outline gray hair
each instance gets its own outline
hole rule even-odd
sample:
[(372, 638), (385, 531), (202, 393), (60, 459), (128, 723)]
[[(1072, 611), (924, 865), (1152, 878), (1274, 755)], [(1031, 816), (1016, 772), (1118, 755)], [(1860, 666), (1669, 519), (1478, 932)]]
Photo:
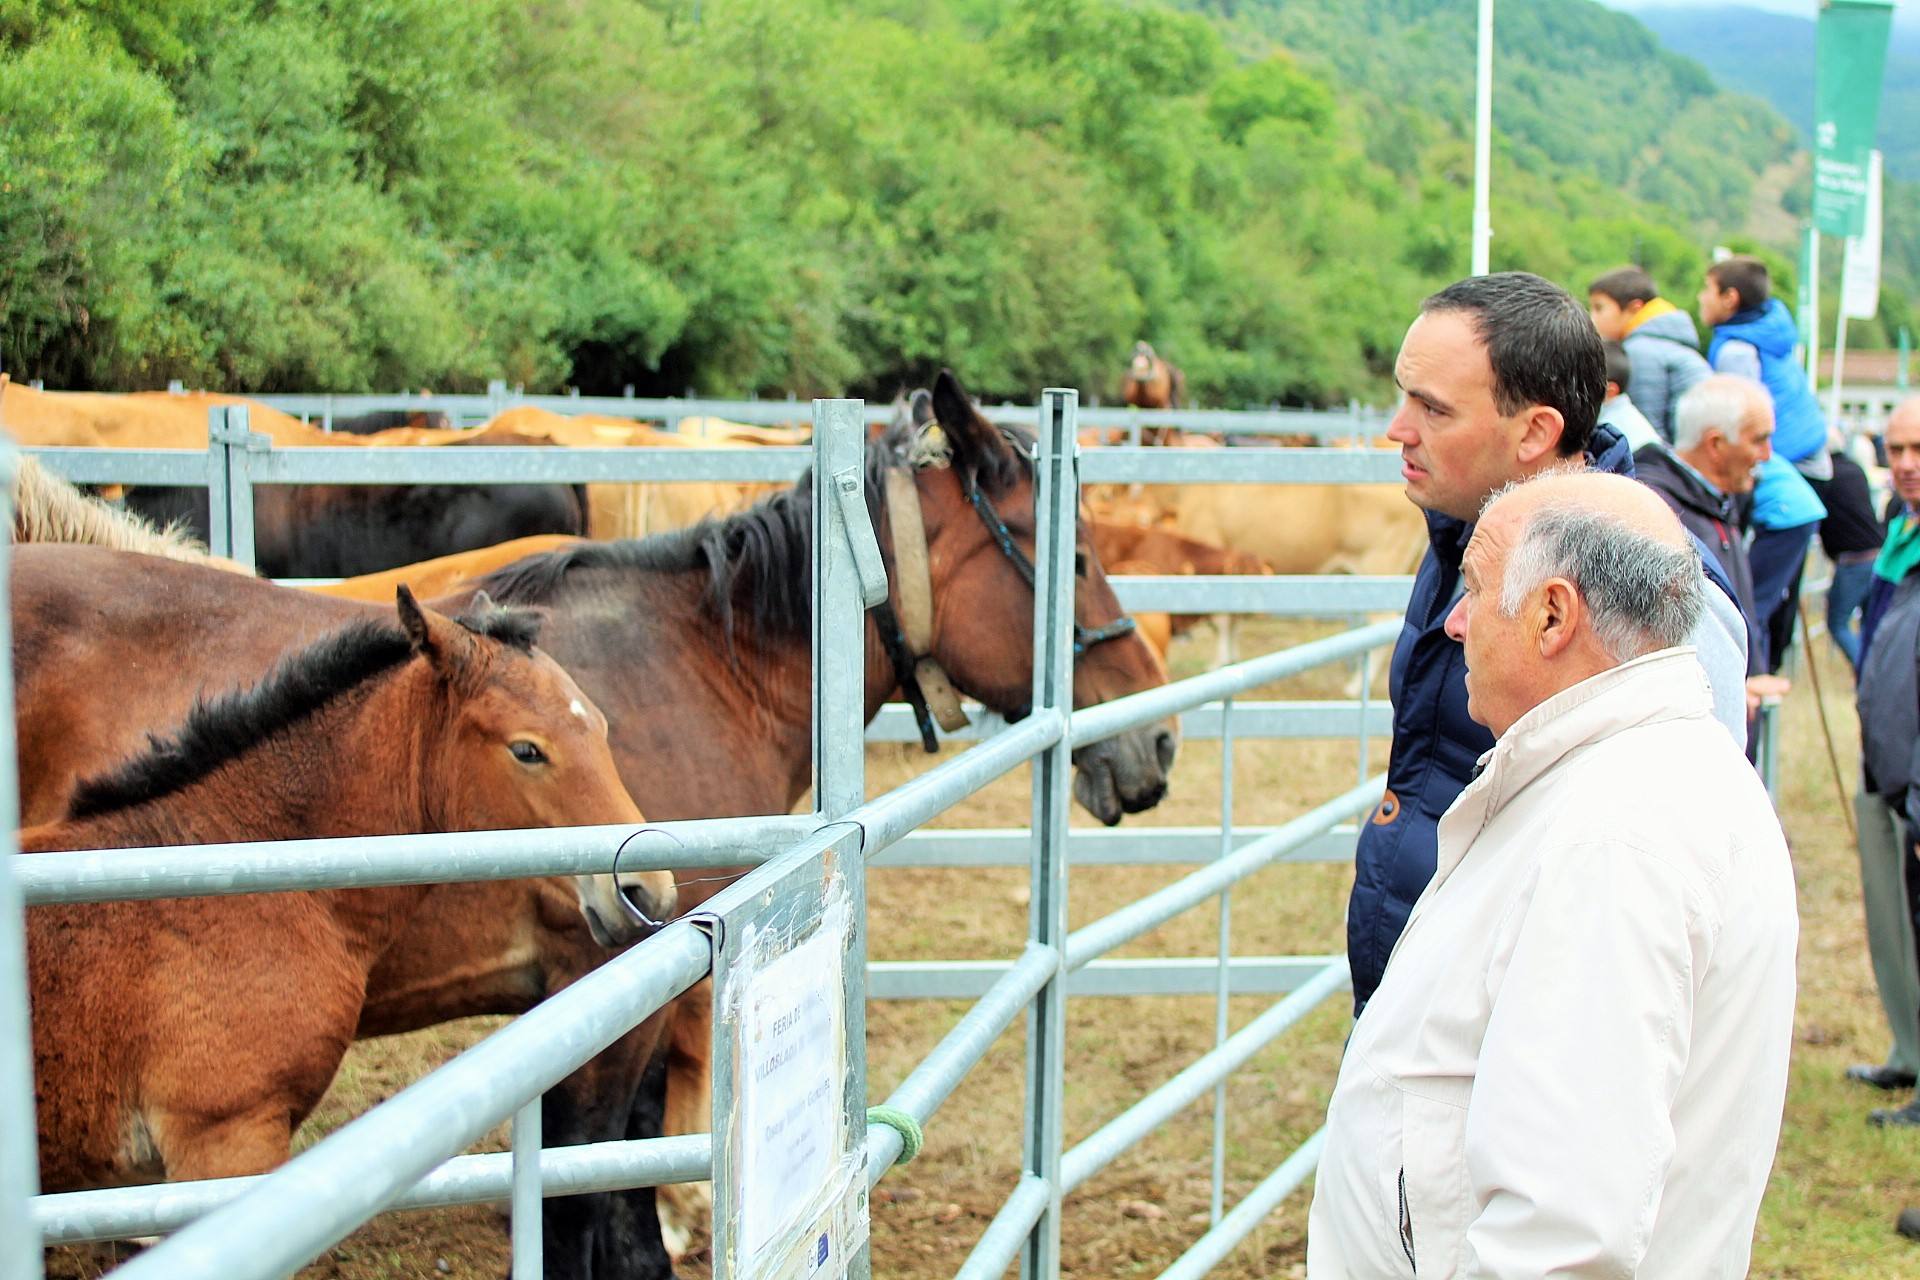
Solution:
[(1684, 451), (1696, 448), (1709, 430), (1718, 430), (1729, 442), (1737, 439), (1748, 416), (1756, 407), (1757, 399), (1763, 388), (1750, 380), (1731, 375), (1712, 375), (1691, 387), (1681, 396), (1674, 409), (1674, 449)]
[(1529, 595), (1552, 577), (1570, 580), (1586, 604), (1596, 638), (1609, 656), (1619, 663), (1689, 641), (1704, 609), (1701, 561), (1690, 541), (1677, 547), (1635, 529), (1611, 514), (1575, 508), (1540, 509), (1531, 516), (1506, 560), (1499, 602), (1503, 615), (1513, 617)]

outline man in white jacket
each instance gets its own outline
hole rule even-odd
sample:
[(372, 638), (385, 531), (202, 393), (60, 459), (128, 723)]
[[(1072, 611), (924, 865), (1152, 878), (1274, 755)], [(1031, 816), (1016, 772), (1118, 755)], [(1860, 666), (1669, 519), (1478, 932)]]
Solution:
[(1703, 605), (1697, 554), (1659, 497), (1622, 476), (1551, 474), (1494, 495), (1462, 559), (1466, 591), (1446, 625), (1466, 650), (1469, 711), (1497, 740), (1438, 827), (1438, 866), (1351, 1037), (1333, 1096), (1308, 1233), (1309, 1278), (1742, 1277), (1778, 1136), (1792, 1034), (1797, 926), (1793, 877), (1782, 833), (1755, 773), (1711, 713), (1708, 686), (1686, 642)]

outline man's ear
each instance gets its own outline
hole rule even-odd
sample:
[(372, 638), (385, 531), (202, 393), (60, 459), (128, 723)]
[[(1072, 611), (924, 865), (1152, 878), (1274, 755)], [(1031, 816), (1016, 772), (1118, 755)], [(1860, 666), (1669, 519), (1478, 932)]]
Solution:
[(1623, 316), (1632, 317), (1645, 307), (1647, 300), (1634, 299), (1618, 305)]
[(1523, 428), (1517, 444), (1517, 461), (1524, 466), (1534, 464), (1557, 454), (1559, 443), (1565, 428), (1564, 419), (1559, 410), (1545, 405), (1533, 405), (1524, 410), (1522, 416)]
[(1556, 658), (1572, 644), (1580, 628), (1585, 625), (1584, 605), (1572, 583), (1568, 579), (1556, 577), (1548, 580), (1540, 590), (1535, 608), (1536, 635), (1540, 656), (1546, 659)]

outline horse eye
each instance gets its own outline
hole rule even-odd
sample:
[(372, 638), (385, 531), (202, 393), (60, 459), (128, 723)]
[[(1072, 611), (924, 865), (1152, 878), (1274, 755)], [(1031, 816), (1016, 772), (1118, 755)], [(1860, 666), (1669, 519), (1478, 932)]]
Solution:
[(548, 762), (547, 757), (538, 745), (528, 740), (517, 740), (509, 744), (509, 749), (517, 761), (529, 766)]
[(1074, 561), (1074, 569), (1076, 577), (1084, 578), (1088, 571), (1088, 562), (1087, 553), (1083, 551), (1076, 551)]

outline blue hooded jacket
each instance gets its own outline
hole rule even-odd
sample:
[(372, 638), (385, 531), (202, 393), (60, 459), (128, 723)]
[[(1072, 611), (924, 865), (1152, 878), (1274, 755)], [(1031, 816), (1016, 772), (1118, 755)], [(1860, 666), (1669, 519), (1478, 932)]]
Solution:
[(1775, 415), (1774, 453), (1797, 463), (1826, 450), (1827, 430), (1823, 415), (1795, 353), (1800, 337), (1786, 306), (1776, 297), (1760, 308), (1745, 309), (1714, 329), (1707, 355), (1715, 368), (1719, 368), (1718, 354), (1730, 339), (1750, 343), (1759, 354), (1763, 382), (1772, 397)]
[[(1491, 732), (1468, 717), (1464, 648), (1444, 633), (1444, 623), (1459, 593), (1461, 560), (1473, 532), (1473, 525), (1429, 510), (1430, 549), (1419, 566), (1389, 673), (1395, 728), (1384, 798), (1360, 828), (1354, 881), (1348, 912), (1348, 948), (1356, 1015), (1374, 992), (1414, 904), (1432, 877), (1437, 861), (1437, 822), (1470, 781), (1480, 756), (1495, 744)], [(1624, 438), (1609, 426), (1597, 426), (1590, 447), (1593, 470), (1633, 477), (1633, 455)], [(1715, 556), (1695, 539), (1707, 577), (1730, 599), (1739, 599)]]

